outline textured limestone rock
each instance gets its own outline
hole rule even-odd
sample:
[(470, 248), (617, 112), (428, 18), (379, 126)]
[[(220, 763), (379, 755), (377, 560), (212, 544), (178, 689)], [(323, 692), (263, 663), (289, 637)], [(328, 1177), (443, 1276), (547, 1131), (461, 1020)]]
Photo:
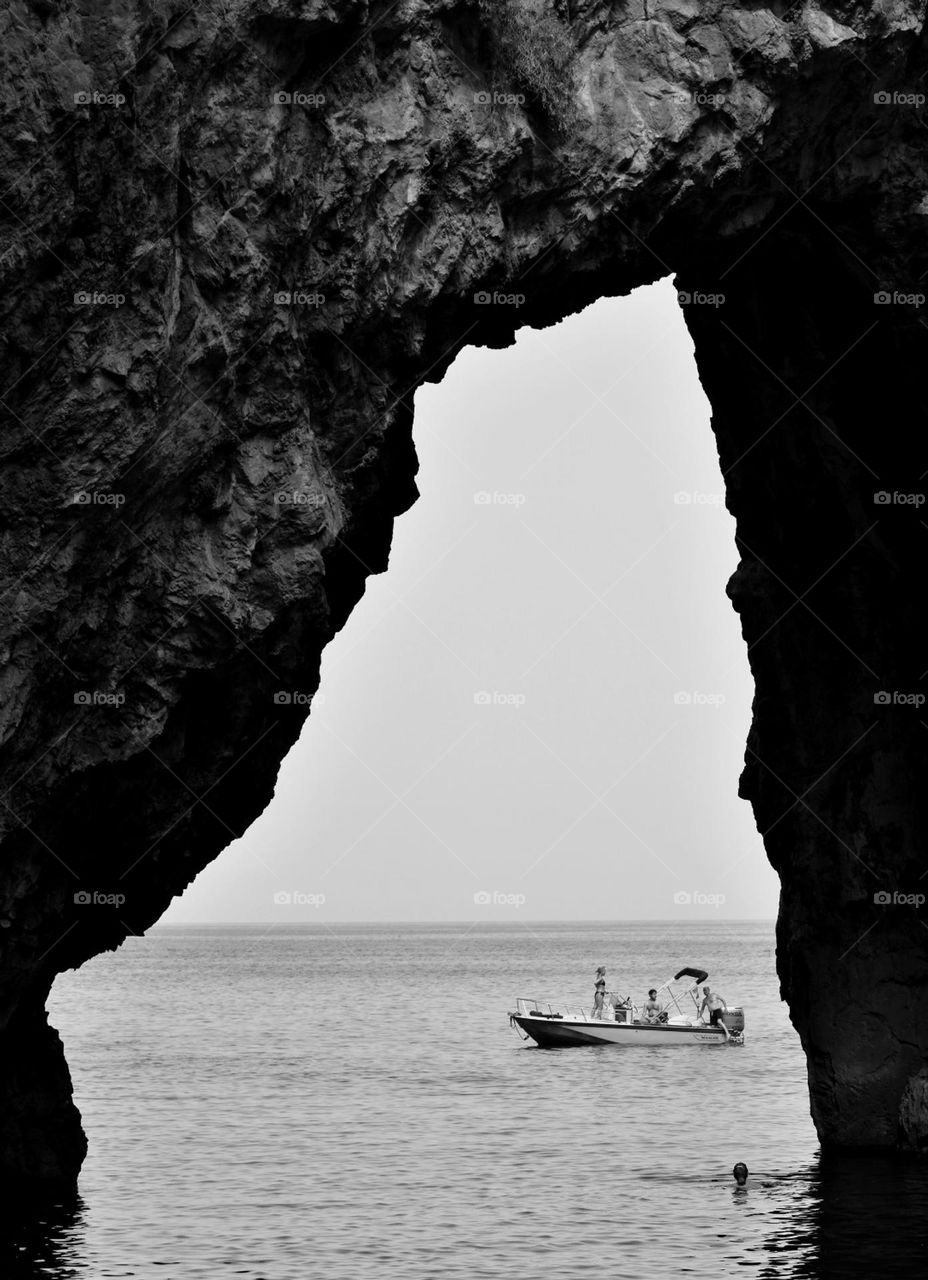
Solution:
[[(895, 896), (919, 892), (925, 818), (919, 790), (927, 734), (911, 701), (925, 665), (918, 600), (923, 529), (916, 506), (872, 496), (921, 490), (926, 224), (923, 6), (912, 2), (762, 4), (683, 0), (437, 0), (233, 0), (222, 9), (170, 1), (20, 0), (5, 11), (0, 265), (3, 339), (0, 900), (0, 1164), (18, 1177), (72, 1180), (84, 1148), (64, 1061), (44, 1027), (43, 1003), (53, 975), (142, 930), (265, 806), (318, 679), (319, 655), (388, 556), (393, 518), (416, 499), (411, 397), (468, 343), (506, 345), (520, 324), (546, 325), (594, 300), (676, 272), (707, 392), (743, 558), (731, 586), (758, 687), (743, 784), (783, 884), (778, 950), (782, 985), (808, 1056), (813, 1114), (826, 1145), (894, 1143), (903, 1088), (928, 1057), (924, 912)], [(12, 1063), (34, 1062), (29, 1089)]]

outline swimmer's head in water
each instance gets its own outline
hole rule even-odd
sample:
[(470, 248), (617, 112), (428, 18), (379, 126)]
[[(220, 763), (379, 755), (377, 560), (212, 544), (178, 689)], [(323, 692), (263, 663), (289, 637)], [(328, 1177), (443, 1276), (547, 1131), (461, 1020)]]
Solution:
[(733, 1176), (739, 1186), (744, 1186), (747, 1180), (749, 1173), (747, 1166), (742, 1161), (735, 1164), (732, 1171)]

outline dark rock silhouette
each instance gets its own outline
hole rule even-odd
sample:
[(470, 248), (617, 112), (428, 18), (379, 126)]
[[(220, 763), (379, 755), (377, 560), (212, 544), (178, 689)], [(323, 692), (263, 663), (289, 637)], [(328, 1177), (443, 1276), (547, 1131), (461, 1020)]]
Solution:
[[(675, 273), (708, 396), (742, 560), (729, 588), (747, 641), (757, 691), (743, 783), (783, 886), (777, 945), (782, 986), (808, 1057), (813, 1115), (825, 1147), (892, 1146), (899, 1138), (899, 1100), (926, 1061), (926, 927), (916, 896), (923, 887), (925, 730), (916, 700), (926, 662), (921, 636), (923, 435), (928, 199), (922, 75), (928, 66), (921, 4), (740, 4), (663, 0), (400, 0), (242, 0), (226, 6), (23, 0), (6, 15), (2, 154), (3, 483), (0, 951), (0, 1165), (12, 1179), (73, 1182), (85, 1149), (65, 1062), (42, 1009), (53, 976), (151, 925), (189, 881), (262, 811), (318, 682), (319, 655), (388, 558), (393, 519), (416, 499), (411, 397), (467, 344), (507, 345), (520, 324), (547, 325), (596, 299)], [(907, 1090), (907, 1132), (924, 1132), (925, 1091)]]

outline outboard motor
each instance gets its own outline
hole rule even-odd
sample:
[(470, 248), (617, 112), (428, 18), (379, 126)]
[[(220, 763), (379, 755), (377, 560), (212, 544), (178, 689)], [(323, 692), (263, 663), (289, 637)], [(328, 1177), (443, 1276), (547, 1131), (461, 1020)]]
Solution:
[(740, 1043), (744, 1039), (745, 1019), (743, 1006), (729, 1008), (722, 1012), (720, 1020), (724, 1023), (732, 1040)]

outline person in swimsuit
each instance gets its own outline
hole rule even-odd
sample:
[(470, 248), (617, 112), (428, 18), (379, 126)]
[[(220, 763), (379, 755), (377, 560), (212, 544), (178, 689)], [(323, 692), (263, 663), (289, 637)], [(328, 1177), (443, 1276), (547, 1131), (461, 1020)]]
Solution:
[(722, 1013), (727, 1010), (727, 1005), (723, 998), (712, 991), (707, 984), (703, 989), (703, 1000), (699, 1012), (700, 1018), (704, 1010), (708, 1011), (710, 1025), (719, 1025)]
[(603, 1016), (606, 983), (605, 974), (605, 967), (601, 966), (596, 970), (595, 977), (594, 1000), (591, 1017), (599, 1019)]
[(662, 1012), (662, 1008), (657, 999), (657, 993), (656, 989), (650, 989), (648, 993), (648, 999), (643, 1008), (643, 1015), (645, 1020), (649, 1022), (655, 1022), (659, 1020)]

